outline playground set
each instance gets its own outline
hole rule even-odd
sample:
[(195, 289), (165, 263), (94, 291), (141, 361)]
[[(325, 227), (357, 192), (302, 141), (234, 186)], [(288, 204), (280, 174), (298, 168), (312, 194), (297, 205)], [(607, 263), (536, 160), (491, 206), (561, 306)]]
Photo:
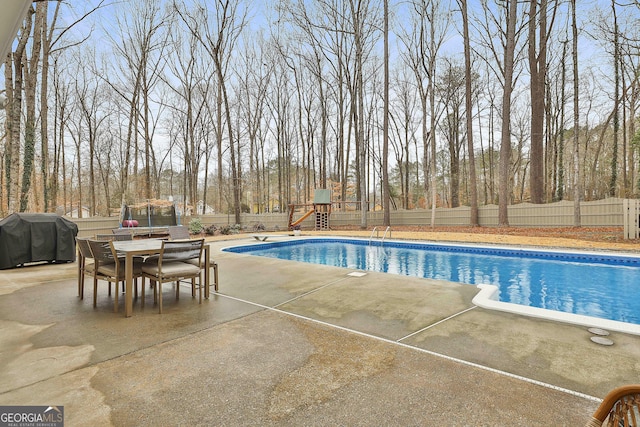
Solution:
[(129, 228), (134, 236), (143, 235), (147, 235), (150, 237), (165, 237), (168, 233), (168, 226), (180, 225), (180, 216), (174, 203), (162, 200), (156, 200), (154, 199), (141, 203), (129, 205), (123, 204), (120, 211), (120, 228)]
[[(314, 202), (311, 204), (289, 204), (289, 211), (288, 230), (293, 230), (300, 226), (302, 222), (315, 213), (315, 230), (330, 230), (331, 198), (331, 191), (326, 189), (316, 189), (314, 193)], [(294, 215), (297, 209), (306, 209), (312, 207), (299, 218), (294, 221)]]
[[(124, 203), (120, 210), (120, 228), (129, 228), (134, 235), (143, 234), (162, 234), (168, 226), (180, 225), (180, 214), (176, 208), (175, 203), (162, 200), (147, 200), (146, 202), (128, 205)], [(314, 193), (314, 203), (298, 204), (289, 204), (288, 230), (296, 230), (308, 218), (315, 213), (315, 230), (330, 230), (330, 217), (332, 204), (331, 199), (331, 191), (326, 189), (316, 189)], [(302, 212), (301, 216), (294, 220), (295, 212)]]
[(178, 225), (179, 220), (174, 203), (161, 200), (147, 200), (146, 202), (131, 205), (123, 204), (121, 208), (120, 217), (120, 223), (122, 227), (162, 227)]

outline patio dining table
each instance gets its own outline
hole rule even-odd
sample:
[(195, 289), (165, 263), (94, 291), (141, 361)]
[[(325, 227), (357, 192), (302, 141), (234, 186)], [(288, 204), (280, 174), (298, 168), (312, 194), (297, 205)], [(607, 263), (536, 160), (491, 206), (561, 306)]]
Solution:
[[(162, 248), (162, 239), (139, 239), (141, 240), (119, 241), (113, 241), (114, 249), (125, 256), (125, 317), (131, 317), (133, 304), (132, 294), (133, 286), (133, 261), (134, 257), (147, 256), (155, 255), (160, 253)], [(205, 298), (209, 298), (210, 272), (210, 246), (205, 243), (204, 248), (204, 254), (205, 290)]]

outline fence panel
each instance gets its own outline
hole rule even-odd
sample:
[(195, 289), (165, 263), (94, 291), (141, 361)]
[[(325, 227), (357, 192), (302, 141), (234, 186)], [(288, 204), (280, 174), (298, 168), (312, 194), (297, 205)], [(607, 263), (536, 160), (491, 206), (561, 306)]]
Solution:
[[(640, 208), (639, 201), (634, 199), (607, 198), (603, 200), (581, 203), (581, 225), (590, 227), (611, 226), (628, 227), (631, 238), (639, 238), (638, 234)], [(537, 205), (528, 203), (508, 206), (509, 225), (519, 227), (565, 227), (573, 225), (574, 206), (572, 201), (562, 201), (553, 203)], [(248, 214), (244, 212), (241, 216), (242, 225), (249, 230), (261, 223), (267, 231), (288, 230), (288, 213)], [(431, 226), (431, 209), (416, 209), (414, 210), (397, 210), (391, 212), (391, 226)], [(72, 220), (78, 224), (80, 236), (88, 236), (107, 232), (119, 226), (118, 217), (92, 217)], [(470, 207), (465, 206), (457, 208), (436, 208), (435, 226), (469, 226)], [(329, 225), (334, 227), (347, 226), (358, 226), (361, 222), (361, 211), (342, 211), (334, 210), (330, 215)], [(492, 227), (498, 225), (498, 205), (485, 205), (478, 208), (480, 226)], [(235, 216), (226, 214), (198, 215), (204, 226), (214, 225), (221, 227), (235, 224)], [(366, 213), (368, 227), (381, 226), (383, 222), (383, 211)], [(315, 227), (315, 216), (311, 215), (301, 223), (302, 229), (311, 230)], [(191, 217), (182, 217), (179, 222), (188, 226)], [(638, 213), (627, 214), (630, 209), (638, 209)], [(296, 213), (294, 220), (303, 214)]]
[(623, 204), (624, 218), (624, 239), (638, 239), (640, 236), (640, 200), (633, 200), (625, 199)]

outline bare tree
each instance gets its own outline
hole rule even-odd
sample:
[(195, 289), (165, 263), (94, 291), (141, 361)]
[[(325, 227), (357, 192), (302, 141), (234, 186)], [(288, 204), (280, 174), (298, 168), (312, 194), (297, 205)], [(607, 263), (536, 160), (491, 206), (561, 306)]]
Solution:
[(611, 161), (611, 176), (609, 184), (609, 196), (614, 197), (616, 193), (617, 178), (618, 170), (618, 142), (620, 126), (619, 110), (620, 106), (620, 40), (617, 14), (616, 1), (612, 0), (611, 4), (613, 19), (613, 38), (614, 52), (613, 56), (614, 68), (614, 99), (613, 122), (613, 139)]
[[(488, 54), (492, 57), (493, 61), (486, 57), (487, 63), (494, 68), (494, 72), (501, 82), (502, 86), (500, 149), (498, 196), (499, 201), (498, 224), (502, 226), (508, 226), (508, 206), (510, 202), (511, 156), (511, 125), (510, 120), (512, 104), (512, 95), (516, 77), (515, 69), (516, 61), (516, 50), (520, 24), (518, 20), (518, 0), (508, 0), (497, 5), (497, 10), (500, 16), (492, 15), (494, 8), (483, 7), (484, 19), (480, 24), (484, 30), (478, 33), (489, 50)], [(496, 30), (499, 35), (496, 41), (493, 36)], [(496, 46), (496, 42), (500, 42), (500, 47)]]
[(579, 114), (580, 110), (579, 105), (579, 83), (578, 60), (578, 33), (576, 11), (576, 0), (570, 0), (572, 22), (571, 20), (572, 36), (573, 82), (574, 121), (574, 136), (573, 140), (574, 144), (573, 150), (574, 170), (574, 180), (573, 184), (574, 190), (574, 226), (578, 227), (581, 225), (580, 202), (582, 192), (580, 184), (580, 169), (579, 146)]
[(390, 226), (390, 198), (388, 164), (389, 115), (389, 7), (388, 0), (384, 0), (384, 22), (383, 26), (384, 38), (384, 91), (383, 100), (384, 104), (383, 119), (383, 150), (382, 154), (383, 158), (382, 172), (383, 200), (383, 211), (384, 209), (383, 225)]
[[(131, 9), (124, 9), (116, 16), (118, 25), (117, 31), (110, 34), (112, 46), (121, 61), (115, 61), (116, 69), (108, 74), (105, 80), (115, 92), (119, 94), (127, 103), (128, 111), (128, 128), (125, 142), (127, 155), (122, 180), (127, 186), (122, 196), (123, 202), (132, 197), (129, 191), (135, 190), (135, 197), (152, 198), (152, 173), (154, 157), (152, 132), (155, 127), (153, 114), (156, 109), (152, 106), (153, 89), (158, 82), (164, 59), (164, 51), (168, 45), (166, 41), (167, 33), (163, 32), (166, 22), (166, 16), (162, 13), (160, 4), (153, 0), (144, 0), (143, 3), (130, 4)], [(139, 186), (135, 185), (138, 178), (139, 157), (142, 152), (143, 175)], [(138, 146), (141, 138), (143, 147)], [(130, 175), (137, 179), (129, 179)]]
[(70, 91), (62, 72), (60, 64), (60, 54), (53, 60), (53, 98), (54, 111), (53, 114), (53, 170), (51, 176), (51, 200), (57, 203), (61, 182), (63, 196), (62, 201), (63, 211), (66, 211), (66, 204), (67, 200), (66, 196), (65, 165), (65, 152), (64, 148), (65, 136), (67, 125)]
[[(0, 212), (6, 208), (10, 211), (31, 209), (49, 211), (51, 202), (49, 179), (49, 167), (48, 88), (49, 58), (52, 53), (63, 49), (68, 46), (56, 46), (67, 32), (101, 6), (103, 1), (67, 26), (62, 28), (56, 23), (63, 2), (57, 2), (53, 13), (49, 13), (49, 2), (40, 1), (30, 8), (25, 24), (21, 32), (16, 52), (8, 57), (5, 68), (5, 83), (8, 102), (8, 115), (5, 127), (8, 137), (4, 159), (6, 164), (4, 185)], [(24, 124), (23, 154), (20, 160), (20, 128)], [(36, 146), (39, 139), (41, 144), (40, 157), (40, 168), (37, 167)], [(33, 40), (29, 46), (31, 55), (27, 55), (27, 40), (31, 35)], [(34, 181), (40, 181), (42, 185), (34, 186)], [(22, 179), (17, 175), (22, 168)], [(39, 120), (40, 132), (36, 132)], [(71, 43), (79, 44), (82, 40)], [(42, 189), (42, 194), (37, 193)]]
[[(215, 128), (210, 110), (212, 104), (211, 100), (215, 100), (215, 92), (217, 85), (217, 81), (213, 67), (203, 54), (203, 49), (197, 38), (189, 30), (185, 32), (179, 21), (175, 22), (170, 33), (170, 37), (173, 47), (167, 66), (169, 72), (163, 79), (165, 84), (175, 96), (168, 98), (170, 106), (174, 111), (172, 115), (175, 125), (174, 148), (179, 147), (182, 154), (183, 180), (183, 203), (186, 207), (187, 203), (195, 204), (198, 199), (198, 183), (202, 159), (207, 157), (212, 150), (209, 144), (209, 133), (212, 127)], [(205, 186), (207, 181), (207, 176), (205, 176)]]
[(499, 216), (498, 223), (502, 226), (508, 226), (509, 182), (510, 177), (511, 147), (511, 129), (510, 125), (511, 107), (511, 98), (513, 85), (516, 39), (517, 11), (517, 0), (508, 0), (506, 3), (507, 12), (506, 17), (506, 30), (503, 69), (504, 75), (502, 103), (502, 125), (501, 134), (500, 157), (499, 206)]
[[(49, 211), (57, 201), (57, 178), (51, 183), (49, 179), (51, 173), (50, 168), (49, 135), (49, 84), (50, 58), (71, 47), (80, 45), (86, 41), (89, 36), (77, 40), (73, 39), (64, 44), (65, 36), (75, 27), (104, 6), (106, 0), (102, 0), (65, 27), (59, 28), (58, 20), (63, 2), (55, 2), (55, 8), (49, 22), (48, 19), (48, 2), (41, 2), (44, 7), (44, 27), (41, 32), (42, 42), (42, 54), (40, 96), (40, 107), (41, 171), (41, 178), (43, 191), (44, 211)], [(60, 166), (54, 162), (54, 173)], [(55, 148), (52, 156), (56, 157)]]
[(470, 198), (470, 226), (479, 226), (478, 210), (477, 185), (475, 159), (475, 151), (473, 133), (473, 101), (472, 82), (471, 59), (471, 54), (467, 0), (458, 0), (461, 11), (463, 30), (465, 82), (465, 118), (467, 138), (467, 143), (469, 159), (469, 176)]
[(25, 57), (23, 62), (24, 84), (26, 107), (22, 181), (21, 186), (19, 211), (23, 212), (27, 210), (29, 199), (35, 154), (36, 130), (36, 96), (38, 84), (38, 70), (42, 45), (42, 32), (46, 30), (46, 25), (47, 7), (46, 3), (38, 3), (36, 7), (34, 29), (34, 38), (31, 47), (31, 55), (28, 59)]
[(435, 211), (437, 198), (436, 143), (435, 137), (437, 120), (440, 113), (437, 109), (435, 90), (436, 68), (439, 52), (445, 40), (446, 30), (449, 23), (450, 14), (443, 10), (441, 3), (435, 0), (415, 0), (410, 5), (412, 12), (412, 17), (410, 33), (404, 32), (400, 38), (405, 47), (403, 58), (415, 75), (417, 89), (420, 95), (422, 111), (422, 133), (423, 156), (422, 163), (424, 178), (425, 194), (431, 193), (431, 226), (435, 227)]
[(20, 162), (20, 132), (22, 120), (23, 88), (23, 59), (25, 55), (27, 44), (33, 24), (34, 9), (30, 8), (27, 16), (21, 29), (16, 50), (5, 59), (5, 77), (7, 116), (5, 124), (7, 141), (5, 145), (5, 172), (6, 200), (5, 213), (11, 213), (16, 211), (18, 198), (20, 194), (19, 178)]
[(240, 224), (242, 181), (241, 161), (236, 152), (238, 142), (234, 133), (231, 112), (231, 107), (227, 87), (228, 83), (227, 70), (227, 65), (237, 41), (247, 22), (246, 10), (241, 9), (239, 0), (215, 0), (214, 5), (215, 16), (211, 18), (205, 4), (197, 6), (195, 10), (189, 12), (184, 4), (179, 5), (175, 0), (172, 6), (187, 26), (192, 34), (201, 42), (215, 66), (220, 93), (220, 98), (223, 102), (229, 142), (229, 147), (234, 214), (236, 223)]
[(460, 179), (461, 175), (460, 166), (460, 158), (463, 145), (465, 141), (465, 137), (462, 124), (463, 113), (462, 108), (466, 98), (464, 91), (463, 93), (465, 75), (464, 68), (447, 60), (445, 68), (438, 80), (438, 85), (436, 91), (440, 98), (445, 110), (445, 115), (440, 127), (448, 146), (450, 166), (450, 207), (459, 207), (460, 185)]
[(530, 170), (530, 195), (532, 203), (543, 203), (545, 199), (544, 170), (545, 160), (544, 151), (544, 125), (547, 76), (547, 46), (550, 32), (553, 26), (556, 8), (555, 1), (551, 0), (552, 18), (548, 22), (548, 0), (529, 0), (528, 23), (528, 55), (530, 75), (531, 121)]
[[(79, 141), (87, 140), (89, 153), (88, 158), (89, 166), (87, 171), (89, 176), (89, 183), (88, 187), (90, 198), (90, 202), (89, 207), (91, 216), (95, 216), (97, 203), (96, 194), (96, 179), (95, 175), (96, 171), (95, 162), (97, 155), (96, 148), (101, 125), (105, 121), (107, 117), (103, 108), (104, 96), (104, 86), (99, 84), (93, 75), (88, 75), (87, 70), (84, 66), (79, 65), (77, 69), (77, 77), (75, 80), (75, 99), (79, 115), (78, 122), (84, 124), (84, 126), (80, 125), (77, 127), (86, 131), (86, 136), (79, 132)], [(78, 64), (82, 64), (82, 60), (78, 59)], [(81, 215), (82, 208), (78, 214)]]
[[(256, 202), (265, 199), (261, 194), (265, 185), (259, 172), (260, 167), (264, 165), (260, 160), (264, 152), (264, 139), (262, 135), (263, 125), (266, 114), (266, 99), (272, 74), (272, 67), (266, 64), (270, 61), (267, 54), (268, 48), (262, 36), (258, 41), (254, 40), (244, 43), (243, 48), (245, 54), (235, 72), (239, 81), (239, 104), (243, 113), (240, 118), (244, 123), (249, 141), (249, 176), (252, 182), (252, 196), (250, 202), (252, 206)], [(258, 202), (258, 213), (262, 211), (264, 205)], [(253, 213), (253, 208), (249, 206), (250, 212)]]
[(395, 95), (393, 100), (391, 100), (389, 118), (391, 122), (391, 142), (395, 155), (395, 161), (397, 165), (402, 199), (402, 209), (410, 209), (410, 178), (412, 169), (411, 166), (410, 151), (412, 144), (416, 139), (416, 135), (417, 112), (419, 108), (419, 98), (415, 92), (415, 86), (411, 81), (411, 76), (408, 77), (404, 75), (403, 71), (411, 71), (403, 69), (398, 71), (398, 75), (394, 75), (393, 84)]
[[(335, 175), (340, 183), (340, 191), (339, 200), (343, 201), (347, 199), (347, 189), (351, 135), (345, 135), (348, 95), (347, 82), (352, 81), (351, 75), (354, 67), (348, 66), (353, 55), (346, 40), (352, 35), (346, 24), (347, 14), (345, 2), (325, 1), (314, 3), (296, 1), (289, 4), (283, 0), (280, 4), (280, 11), (282, 15), (273, 31), (279, 54), (285, 59), (292, 73), (295, 67), (290, 52), (298, 52), (300, 66), (307, 68), (316, 80), (316, 84), (309, 84), (306, 90), (317, 95), (320, 118), (320, 126), (319, 144), (320, 148), (319, 173), (320, 188), (327, 188), (329, 156), (331, 152), (329, 137), (329, 113), (332, 95), (336, 106), (334, 131), (336, 136), (335, 159)], [(286, 20), (292, 24), (290, 33), (285, 33), (280, 22)], [(295, 74), (298, 87), (303, 83)], [(307, 120), (313, 120), (309, 115)]]

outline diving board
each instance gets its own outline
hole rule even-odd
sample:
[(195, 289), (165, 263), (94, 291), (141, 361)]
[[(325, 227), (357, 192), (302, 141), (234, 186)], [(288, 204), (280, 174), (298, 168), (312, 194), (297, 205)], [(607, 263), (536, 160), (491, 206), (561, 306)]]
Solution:
[(265, 242), (270, 237), (287, 237), (286, 235), (276, 234), (253, 234), (252, 237), (259, 241), (261, 241)]

